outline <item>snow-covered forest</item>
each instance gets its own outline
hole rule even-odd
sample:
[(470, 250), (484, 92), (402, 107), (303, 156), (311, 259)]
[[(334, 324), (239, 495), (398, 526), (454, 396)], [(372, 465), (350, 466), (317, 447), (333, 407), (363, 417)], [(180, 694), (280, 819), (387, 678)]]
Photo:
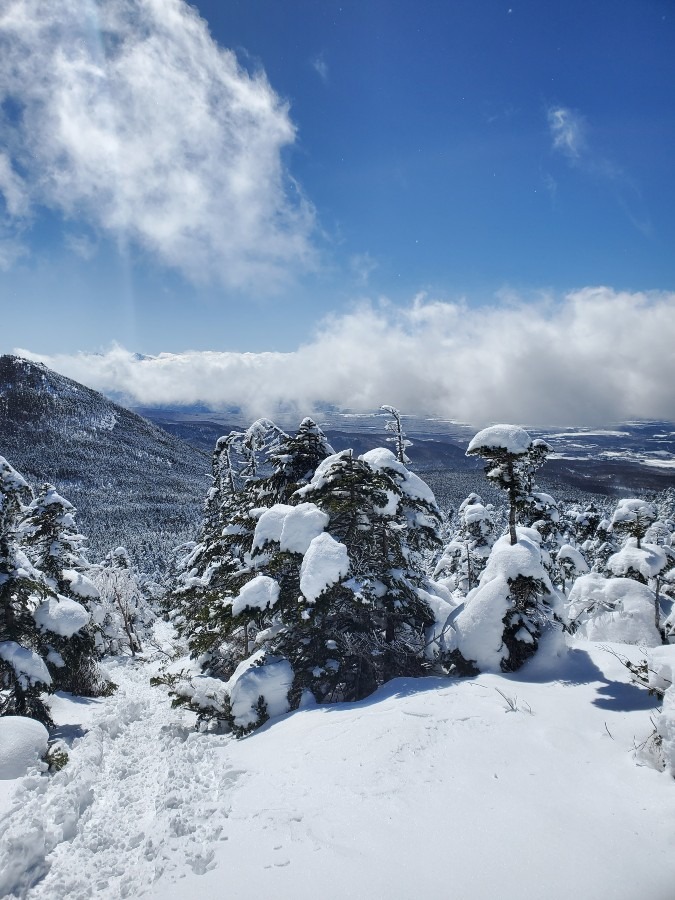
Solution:
[[(217, 440), (200, 530), (166, 558), (163, 572), (145, 573), (111, 532), (108, 553), (91, 562), (73, 505), (49, 483), (32, 488), (10, 461), (0, 457), (0, 798), (2, 802), (0, 895), (29, 897), (218, 896), (218, 879), (229, 879), (234, 898), (276, 888), (279, 896), (417, 896), (418, 889), (475, 896), (632, 897), (639, 887), (658, 900), (675, 892), (675, 866), (667, 848), (675, 837), (675, 491), (598, 503), (558, 501), (536, 483), (552, 447), (516, 425), (493, 425), (475, 434), (466, 451), (484, 464), (485, 479), (451, 512), (441, 510), (430, 487), (412, 470), (399, 410), (387, 406), (387, 445), (361, 454), (333, 450), (320, 427), (308, 417), (290, 435), (266, 418)], [(441, 826), (445, 857), (424, 844)], [(483, 853), (498, 860), (500, 874), (481, 872)], [(538, 886), (523, 890), (527, 869)], [(563, 845), (578, 856), (560, 859)]]

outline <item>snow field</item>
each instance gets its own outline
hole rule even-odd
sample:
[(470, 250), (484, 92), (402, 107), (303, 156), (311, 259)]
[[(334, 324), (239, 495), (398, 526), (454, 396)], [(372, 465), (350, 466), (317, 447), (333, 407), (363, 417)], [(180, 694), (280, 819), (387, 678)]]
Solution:
[[(632, 748), (649, 734), (655, 699), (629, 683), (628, 671), (599, 646), (578, 640), (569, 654), (549, 660), (548, 670), (536, 659), (516, 676), (483, 674), (471, 680), (397, 679), (360, 703), (311, 707), (277, 718), (244, 740), (192, 731), (193, 715), (170, 707), (165, 689), (148, 685), (154, 665), (129, 663), (112, 666), (110, 675), (120, 686), (115, 696), (94, 702), (57, 697), (51, 708), (62, 726), (82, 721), (89, 731), (74, 742), (68, 766), (52, 777), (30, 776), (18, 782), (14, 806), (0, 824), (0, 895), (56, 899), (151, 897), (167, 900), (235, 900), (272, 896), (277, 900), (364, 898), (375, 900), (410, 900), (421, 896), (491, 900), (568, 900), (572, 896), (602, 900), (672, 900), (675, 874), (675, 779), (649, 765), (637, 766)], [(640, 648), (615, 644), (615, 650), (637, 661), (645, 655)]]

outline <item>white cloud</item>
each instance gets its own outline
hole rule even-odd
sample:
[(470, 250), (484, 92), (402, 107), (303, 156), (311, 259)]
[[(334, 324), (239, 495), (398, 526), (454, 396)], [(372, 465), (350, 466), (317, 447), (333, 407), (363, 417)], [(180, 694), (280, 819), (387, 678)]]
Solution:
[(559, 150), (572, 159), (578, 159), (585, 147), (585, 127), (582, 117), (574, 110), (563, 107), (553, 107), (548, 110), (548, 121), (554, 149)]
[(66, 247), (82, 259), (86, 261), (93, 259), (97, 251), (97, 243), (85, 234), (66, 233), (64, 237), (64, 242)]
[(367, 252), (356, 254), (350, 257), (349, 263), (351, 271), (357, 283), (362, 286), (367, 285), (373, 272), (378, 268), (378, 262)]
[[(589, 145), (586, 136), (587, 129), (585, 119), (577, 111), (564, 107), (553, 107), (548, 110), (548, 121), (553, 149), (562, 153), (567, 159), (569, 164), (609, 188), (615, 199), (635, 228), (646, 237), (651, 237), (654, 230), (639, 187), (620, 165), (611, 160), (598, 155)], [(551, 179), (551, 184), (547, 183), (547, 188), (555, 202), (557, 185), (550, 175), (545, 177)]]
[(160, 261), (196, 280), (210, 279), (232, 288), (272, 287), (294, 271), (313, 265), (313, 210), (286, 172), (280, 155), (296, 138), (288, 107), (274, 92), (263, 73), (248, 74), (231, 51), (218, 48), (197, 12), (181, 0), (64, 0), (46, 4), (40, 0), (4, 0), (0, 14), (0, 103), (9, 98), (15, 112), (5, 114), (2, 124), (14, 161), (0, 155), (0, 188), (10, 215), (26, 213), (27, 198), (117, 237), (130, 238)]
[(599, 287), (577, 290), (558, 301), (546, 297), (534, 305), (511, 296), (493, 306), (472, 308), (462, 303), (439, 302), (420, 296), (407, 308), (363, 306), (350, 313), (325, 319), (313, 340), (290, 353), (256, 353), (189, 352), (139, 360), (118, 346), (101, 355), (39, 356), (17, 350), (99, 390), (122, 392), (139, 404), (204, 402), (217, 407), (237, 404), (253, 416), (291, 408), (301, 417), (322, 401), (368, 411), (387, 401), (406, 411), (447, 415), (478, 425), (494, 420), (538, 424), (603, 424), (634, 417), (675, 419), (675, 353), (675, 293), (627, 293)]
[(6, 212), (9, 217), (16, 218), (23, 218), (27, 214), (29, 207), (29, 200), (22, 180), (14, 170), (9, 156), (5, 152), (0, 152), (0, 194), (3, 198)]
[(311, 65), (318, 74), (325, 85), (328, 81), (328, 66), (322, 52), (311, 60)]

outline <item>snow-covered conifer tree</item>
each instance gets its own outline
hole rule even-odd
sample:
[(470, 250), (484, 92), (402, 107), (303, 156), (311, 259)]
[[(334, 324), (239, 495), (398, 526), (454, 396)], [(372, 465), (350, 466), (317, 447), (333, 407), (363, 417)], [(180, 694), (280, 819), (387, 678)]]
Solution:
[(83, 553), (84, 537), (79, 533), (75, 523), (75, 508), (49, 484), (44, 484), (38, 495), (28, 507), (21, 523), (21, 531), (28, 553), (34, 564), (43, 574), (50, 588), (56, 592), (57, 600), (48, 601), (49, 609), (44, 608), (37, 613), (38, 620), (44, 623), (44, 639), (48, 647), (47, 659), (54, 689), (61, 689), (85, 696), (97, 696), (105, 685), (96, 661), (97, 629), (94, 616), (98, 593), (88, 574), (91, 568)]
[(434, 570), (434, 578), (445, 578), (450, 579), (452, 587), (465, 595), (475, 587), (484, 568), (492, 546), (497, 536), (493, 510), (490, 505), (485, 506), (482, 499), (478, 494), (472, 493), (461, 504), (458, 511), (459, 526), (445, 547), (443, 553)]
[(297, 489), (307, 484), (312, 478), (317, 467), (323, 460), (334, 452), (320, 427), (311, 418), (307, 417), (301, 423), (295, 435), (291, 436), (285, 435), (281, 436), (276, 447), (269, 452), (268, 458), (273, 468), (271, 475), (261, 481), (258, 487), (259, 497), (267, 507), (277, 503), (294, 503), (293, 495)]
[(469, 444), (466, 454), (481, 456), (486, 461), (485, 474), (488, 479), (507, 492), (509, 500), (509, 534), (512, 545), (517, 542), (516, 522), (518, 504), (532, 492), (534, 472), (542, 465), (551, 449), (543, 440), (533, 440), (524, 429), (514, 425), (501, 424), (488, 427), (476, 434)]
[(469, 594), (460, 613), (455, 617), (446, 639), (447, 650), (444, 661), (449, 671), (461, 675), (474, 674), (478, 671), (515, 671), (536, 653), (543, 631), (554, 627), (559, 598), (542, 563), (540, 534), (534, 529), (518, 526), (518, 541), (512, 545), (509, 534), (502, 536), (494, 545), (478, 587)]
[(657, 520), (657, 514), (654, 505), (642, 499), (636, 498), (628, 498), (619, 500), (611, 521), (613, 532), (635, 538), (637, 548), (640, 549), (642, 540), (645, 536), (649, 528)]
[(42, 691), (51, 689), (51, 677), (42, 652), (42, 642), (34, 615), (43, 600), (54, 595), (49, 589), (44, 579), (31, 563), (19, 545), (18, 532), (24, 505), (31, 500), (30, 488), (24, 479), (4, 458), (0, 456), (0, 715), (18, 715), (37, 719), (46, 724), (51, 724), (50, 714), (40, 695)]
[(434, 620), (422, 587), (428, 584), (424, 571), (424, 558), (439, 547), (439, 513), (430, 489), (400, 463), (390, 451), (381, 448), (357, 457), (349, 450), (330, 456), (321, 464), (309, 485), (297, 492), (305, 500), (310, 500), (330, 518), (326, 533), (313, 540), (301, 563), (299, 603), (288, 609), (286, 627), (274, 644), (274, 651), (289, 659), (295, 673), (292, 697), (296, 704), (306, 689), (317, 699), (359, 699), (393, 676), (419, 674), (425, 669), (425, 630)]

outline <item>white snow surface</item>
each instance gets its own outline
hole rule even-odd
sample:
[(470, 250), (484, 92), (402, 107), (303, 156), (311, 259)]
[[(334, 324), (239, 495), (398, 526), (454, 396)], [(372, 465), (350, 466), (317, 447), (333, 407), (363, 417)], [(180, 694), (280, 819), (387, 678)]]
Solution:
[(507, 424), (497, 424), (486, 428), (478, 432), (472, 439), (467, 448), (467, 454), (474, 452), (479, 448), (500, 449), (515, 455), (523, 455), (529, 450), (532, 444), (532, 440), (528, 432), (519, 426)]
[(276, 504), (261, 514), (256, 525), (253, 542), (254, 549), (263, 547), (266, 543), (272, 541), (279, 542), (282, 551), (304, 554), (314, 538), (323, 532), (329, 521), (329, 516), (312, 503), (303, 503), (296, 506)]
[[(195, 733), (192, 713), (171, 707), (165, 688), (148, 685), (153, 666), (129, 661), (111, 666), (110, 675), (120, 687), (114, 696), (93, 702), (61, 695), (52, 709), (64, 733), (83, 721), (87, 733), (71, 740), (70, 760), (61, 772), (8, 781), (10, 809), (0, 822), (0, 894), (35, 900), (154, 898), (165, 900), (247, 900), (252, 897), (298, 900), (469, 898), (473, 900), (671, 899), (675, 882), (675, 780), (655, 767), (636, 765), (632, 747), (651, 733), (654, 698), (631, 684), (629, 673), (609, 652), (577, 640), (549, 678), (529, 665), (516, 676), (481, 675), (472, 680), (397, 679), (361, 703), (311, 707), (280, 717), (241, 742), (225, 735)], [(636, 647), (614, 646), (636, 662), (643, 655)], [(513, 712), (497, 689), (513, 701)]]
[(654, 592), (645, 585), (628, 578), (605, 578), (597, 573), (590, 573), (576, 579), (569, 596), (568, 614), (570, 621), (578, 622), (578, 635), (593, 641), (616, 641), (653, 647), (661, 644), (661, 638), (655, 626)]
[(350, 565), (348, 551), (345, 545), (337, 541), (325, 532), (313, 539), (303, 558), (300, 573), (300, 588), (303, 595), (309, 602), (315, 602), (326, 589), (337, 582), (348, 574)]
[(46, 752), (48, 744), (48, 731), (41, 723), (29, 718), (18, 716), (5, 716), (0, 718), (0, 780), (16, 779), (25, 775), (29, 768), (36, 766), (41, 758)]
[(34, 613), (34, 618), (37, 624), (42, 628), (66, 638), (70, 638), (88, 624), (91, 616), (84, 607), (76, 601), (59, 595), (59, 598), (49, 598), (38, 606)]
[(35, 684), (51, 685), (51, 677), (46, 665), (41, 657), (31, 649), (23, 647), (15, 641), (0, 642), (0, 658), (12, 666), (20, 682), (24, 688)]
[(278, 601), (280, 590), (279, 583), (271, 577), (263, 575), (258, 575), (244, 585), (232, 603), (232, 616), (238, 615), (248, 607), (262, 610), (273, 607)]
[(86, 576), (74, 569), (64, 569), (62, 574), (64, 579), (69, 582), (71, 591), (78, 596), (85, 599), (99, 599), (100, 593), (92, 581)]

